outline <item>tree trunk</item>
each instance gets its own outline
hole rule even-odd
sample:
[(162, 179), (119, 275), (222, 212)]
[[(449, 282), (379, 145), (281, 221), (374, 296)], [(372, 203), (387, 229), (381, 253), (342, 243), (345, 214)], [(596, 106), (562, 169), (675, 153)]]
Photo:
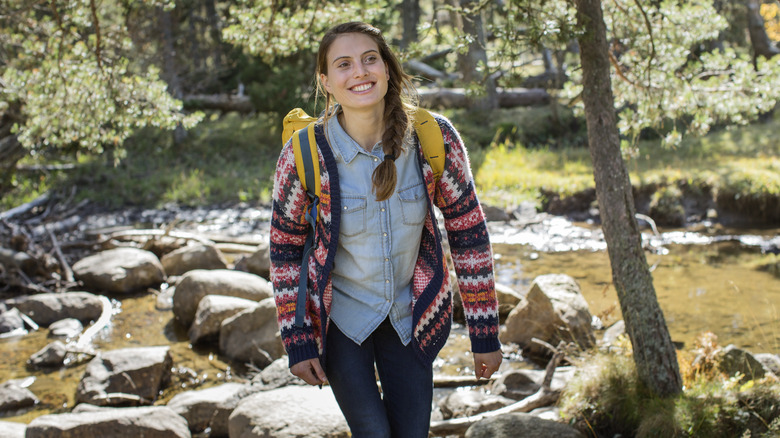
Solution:
[(661, 396), (670, 396), (680, 393), (682, 384), (674, 346), (656, 297), (652, 279), (641, 244), (641, 237), (636, 220), (631, 184), (621, 153), (611, 84), (606, 31), (600, 0), (575, 0), (578, 23), (585, 32), (579, 37), (583, 84), (583, 99), (585, 107), (589, 146), (593, 165), (598, 203), (612, 270), (613, 283), (617, 292), (627, 332), (633, 345), (633, 355), (640, 380), (652, 391)]
[[(176, 55), (173, 31), (173, 22), (170, 11), (165, 11), (162, 7), (158, 7), (159, 23), (163, 40), (163, 75), (168, 85), (168, 91), (175, 99), (182, 99), (182, 90), (179, 75), (176, 66)], [(182, 142), (186, 136), (186, 132), (180, 123), (174, 130), (174, 143), (178, 144)]]
[(27, 151), (19, 142), (16, 135), (9, 135), (0, 138), (0, 197), (10, 189), (10, 184), (12, 176), (14, 175), (17, 162), (27, 155)]
[(407, 49), (411, 43), (416, 42), (418, 39), (417, 25), (418, 26), (421, 14), (419, 0), (403, 0), (401, 7), (401, 16), (403, 27), (403, 32), (400, 44), (400, 48), (402, 51)]
[[(481, 9), (472, 14), (465, 15), (465, 13), (455, 14), (454, 21), (463, 33), (471, 36), (471, 43), (466, 54), (458, 54), (457, 66), (466, 84), (478, 84), (484, 87), (484, 95), (471, 99), (469, 109), (474, 110), (482, 110), (498, 108), (498, 100), (496, 90), (496, 82), (489, 72), (487, 53), (485, 49), (485, 36)], [(478, 7), (479, 2), (475, 0), (452, 0), (456, 7), (461, 7), (465, 9)]]
[(774, 56), (780, 53), (780, 49), (771, 42), (767, 34), (763, 18), (760, 13), (760, 0), (747, 0), (748, 31), (754, 54), (754, 65), (756, 62), (756, 57), (761, 56), (770, 59)]

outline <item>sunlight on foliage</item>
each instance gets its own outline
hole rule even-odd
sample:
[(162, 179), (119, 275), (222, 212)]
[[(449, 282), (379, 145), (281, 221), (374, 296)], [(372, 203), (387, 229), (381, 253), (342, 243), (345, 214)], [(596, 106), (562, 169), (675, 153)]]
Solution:
[(774, 41), (780, 41), (780, 5), (775, 2), (773, 3), (763, 3), (760, 7), (760, 13), (765, 22), (765, 27), (769, 38)]

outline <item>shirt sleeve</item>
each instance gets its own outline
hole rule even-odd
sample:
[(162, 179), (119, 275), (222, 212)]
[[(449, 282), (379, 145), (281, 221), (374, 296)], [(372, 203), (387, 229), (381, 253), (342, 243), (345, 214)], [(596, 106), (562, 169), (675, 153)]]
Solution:
[(281, 337), (289, 358), (289, 366), (302, 361), (318, 357), (318, 349), (314, 334), (312, 322), (307, 311), (303, 327), (294, 327), (297, 294), (305, 243), (309, 230), (309, 225), (305, 218), (304, 213), (309, 201), (297, 172), (292, 146), (289, 140), (281, 152), (277, 164), (274, 182), (270, 240), (270, 275), (273, 286)]
[(442, 117), (438, 121), (442, 129), (446, 152), (445, 168), (438, 186), (436, 202), (444, 217), (444, 223), (450, 247), (469, 332), (473, 352), (478, 353), (492, 352), (500, 349), (498, 334), (499, 329), (498, 304), (495, 288), (492, 251), (490, 245), (485, 216), (476, 194), (472, 173), (466, 149), (459, 135), (449, 121)]

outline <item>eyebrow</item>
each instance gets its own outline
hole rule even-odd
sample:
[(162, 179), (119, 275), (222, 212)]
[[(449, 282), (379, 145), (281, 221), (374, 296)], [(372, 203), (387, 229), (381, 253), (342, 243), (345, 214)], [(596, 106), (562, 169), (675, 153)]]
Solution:
[[(351, 59), (351, 57), (346, 55), (342, 56), (340, 56), (336, 58), (332, 61), (332, 64), (334, 64), (338, 61), (342, 59)], [(361, 54), (361, 57), (365, 55), (373, 52), (373, 53), (379, 54), (378, 50), (374, 49), (369, 49)]]

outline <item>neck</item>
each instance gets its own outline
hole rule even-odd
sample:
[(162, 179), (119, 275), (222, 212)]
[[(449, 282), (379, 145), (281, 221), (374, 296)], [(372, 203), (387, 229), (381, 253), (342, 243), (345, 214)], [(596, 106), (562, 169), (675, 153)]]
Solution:
[(375, 144), (381, 141), (384, 130), (384, 106), (379, 106), (363, 111), (342, 109), (342, 112), (338, 115), (340, 123), (349, 136), (355, 140), (361, 147), (370, 152)]

